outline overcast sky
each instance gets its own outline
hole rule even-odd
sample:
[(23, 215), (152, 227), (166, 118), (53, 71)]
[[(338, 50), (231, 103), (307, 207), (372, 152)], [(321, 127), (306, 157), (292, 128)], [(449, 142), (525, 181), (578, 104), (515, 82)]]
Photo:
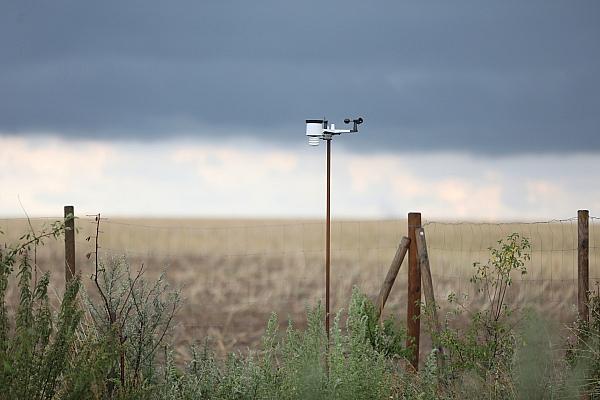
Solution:
[[(164, 214), (165, 204), (176, 192), (178, 206), (169, 210), (176, 215), (320, 216), (324, 153), (305, 145), (304, 119), (326, 116), (332, 122), (360, 115), (366, 119), (360, 134), (335, 141), (334, 180), (339, 198), (333, 215), (378, 217), (399, 216), (412, 209), (443, 217), (530, 218), (572, 216), (577, 208), (600, 208), (600, 192), (592, 186), (600, 166), (600, 1), (585, 1), (357, 1), (162, 1), (2, 0), (0, 10), (0, 215), (22, 214), (17, 196), (33, 214), (45, 214), (73, 201), (90, 212), (151, 215)], [(242, 184), (245, 198), (236, 194)]]
[(461, 150), (490, 153), (599, 151), (600, 147), (600, 42), (600, 1), (442, 1), (436, 2), (366, 1), (159, 1), (3, 0), (0, 6), (0, 131), (12, 133), (55, 132), (68, 136), (100, 138), (121, 137), (144, 139), (186, 135), (197, 136), (248, 135), (284, 143), (298, 141), (304, 118), (327, 116), (331, 120), (361, 114), (370, 128), (358, 147), (369, 150), (386, 149)]

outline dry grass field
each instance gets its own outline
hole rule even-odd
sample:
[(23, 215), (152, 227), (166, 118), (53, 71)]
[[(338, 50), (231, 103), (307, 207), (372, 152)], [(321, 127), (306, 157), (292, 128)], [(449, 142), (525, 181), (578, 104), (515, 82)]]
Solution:
[[(291, 319), (302, 325), (305, 307), (324, 297), (324, 226), (321, 221), (299, 220), (119, 219), (101, 220), (99, 241), (101, 258), (126, 255), (134, 271), (143, 263), (146, 278), (157, 277), (163, 270), (173, 287), (181, 288), (185, 304), (179, 315), (174, 339), (181, 351), (191, 343), (210, 336), (219, 352), (256, 347), (271, 311), (278, 313), (283, 326)], [(425, 226), (436, 294), (444, 310), (449, 292), (469, 293), (474, 304), (478, 301), (469, 282), (474, 261), (487, 261), (488, 248), (511, 232), (518, 232), (531, 239), (532, 257), (528, 265), (528, 274), (517, 278), (510, 294), (512, 302), (532, 306), (551, 318), (561, 321), (571, 320), (575, 316), (577, 265), (577, 221), (569, 220), (546, 223), (511, 224), (426, 222)], [(332, 309), (337, 310), (346, 306), (354, 285), (374, 297), (378, 291), (401, 237), (406, 234), (406, 220), (365, 221), (344, 221), (334, 221), (332, 228)], [(93, 270), (93, 256), (87, 260), (86, 254), (94, 251), (94, 218), (77, 219), (77, 266), (89, 291), (94, 291), (89, 278)], [(57, 297), (62, 293), (64, 274), (64, 244), (50, 239), (37, 255), (38, 269), (52, 271), (52, 285)], [(386, 306), (386, 312), (404, 319), (406, 310), (406, 265), (403, 266)], [(600, 279), (600, 222), (593, 218), (590, 224), (590, 275), (593, 282)], [(9, 244), (29, 228), (26, 219), (0, 219), (1, 241)], [(52, 220), (36, 219), (31, 222), (37, 231)]]

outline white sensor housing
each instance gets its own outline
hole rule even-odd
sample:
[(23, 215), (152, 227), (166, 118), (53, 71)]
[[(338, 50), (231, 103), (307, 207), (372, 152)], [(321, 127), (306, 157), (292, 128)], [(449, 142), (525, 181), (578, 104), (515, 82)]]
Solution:
[(324, 124), (324, 120), (314, 119), (312, 120), (306, 120), (306, 135), (309, 139), (308, 141), (310, 146), (318, 146), (320, 141), (323, 136)]
[(322, 136), (323, 132), (323, 120), (306, 120), (306, 135), (312, 137), (318, 137)]

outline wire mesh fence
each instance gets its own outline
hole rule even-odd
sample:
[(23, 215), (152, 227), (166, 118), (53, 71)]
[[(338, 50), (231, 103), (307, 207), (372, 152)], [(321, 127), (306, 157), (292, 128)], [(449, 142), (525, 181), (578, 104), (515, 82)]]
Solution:
[[(290, 318), (301, 326), (306, 306), (315, 303), (324, 297), (324, 269), (325, 231), (323, 222), (311, 220), (205, 220), (183, 219), (123, 219), (101, 218), (99, 239), (99, 258), (126, 256), (134, 272), (144, 263), (146, 279), (157, 278), (163, 271), (172, 286), (181, 288), (185, 304), (179, 315), (178, 343), (185, 344), (211, 336), (221, 350), (239, 349), (257, 344), (271, 311), (278, 314), (284, 326)], [(444, 310), (444, 299), (451, 293), (465, 293), (477, 298), (469, 279), (473, 272), (473, 262), (487, 262), (490, 248), (513, 231), (529, 239), (532, 246), (527, 275), (516, 277), (510, 293), (510, 301), (533, 307), (560, 321), (567, 321), (575, 317), (577, 300), (577, 218), (536, 222), (490, 223), (428, 221), (423, 224), (427, 237), (435, 294)], [(377, 294), (402, 236), (406, 235), (406, 219), (373, 221), (347, 220), (332, 222), (332, 310), (345, 308), (355, 285), (373, 298)], [(94, 257), (85, 257), (94, 253), (96, 221), (93, 216), (79, 216), (76, 222), (77, 269), (90, 291)], [(37, 253), (37, 269), (52, 272), (51, 282), (58, 297), (64, 288), (64, 242), (48, 241)], [(44, 225), (63, 217), (46, 217), (29, 220), (25, 218), (0, 219), (1, 242), (12, 243), (29, 228), (40, 231)], [(407, 269), (405, 260), (387, 303), (385, 313), (395, 315), (401, 320), (405, 319)], [(600, 218), (590, 217), (590, 288), (595, 290), (594, 282), (600, 282)]]

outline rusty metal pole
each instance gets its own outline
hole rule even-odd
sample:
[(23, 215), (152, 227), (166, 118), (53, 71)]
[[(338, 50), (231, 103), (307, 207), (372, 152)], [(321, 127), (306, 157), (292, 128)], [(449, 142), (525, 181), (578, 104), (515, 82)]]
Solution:
[(75, 231), (74, 210), (74, 206), (64, 206), (65, 239), (65, 283), (68, 285), (75, 275), (76, 270), (75, 267)]
[(326, 290), (326, 295), (325, 324), (327, 339), (327, 346), (329, 346), (330, 332), (330, 184), (331, 162), (331, 139), (326, 139), (327, 147), (327, 169), (326, 207), (326, 256), (325, 260)]

